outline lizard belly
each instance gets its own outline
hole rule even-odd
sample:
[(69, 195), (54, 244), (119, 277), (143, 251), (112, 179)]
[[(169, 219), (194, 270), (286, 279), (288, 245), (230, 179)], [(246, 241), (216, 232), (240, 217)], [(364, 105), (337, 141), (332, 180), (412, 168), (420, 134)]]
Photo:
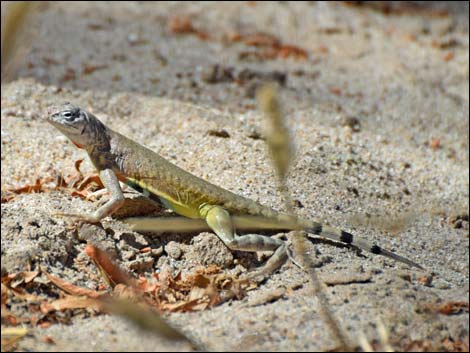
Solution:
[(167, 208), (172, 210), (176, 213), (183, 216), (190, 218), (201, 218), (199, 207), (187, 204), (183, 202), (179, 194), (175, 197), (164, 192), (156, 189), (149, 185), (141, 181), (134, 179), (130, 178), (126, 178), (126, 184), (141, 193), (145, 196), (151, 198), (156, 197)]

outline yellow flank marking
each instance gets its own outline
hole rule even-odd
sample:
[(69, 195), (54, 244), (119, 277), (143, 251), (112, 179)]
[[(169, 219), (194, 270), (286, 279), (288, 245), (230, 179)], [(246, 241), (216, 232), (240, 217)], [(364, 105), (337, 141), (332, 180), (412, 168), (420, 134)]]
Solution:
[[(181, 200), (180, 194), (176, 191), (177, 199), (157, 189), (155, 189), (148, 185), (144, 182), (140, 180), (135, 179), (128, 177), (127, 179), (141, 187), (143, 190), (151, 193), (158, 196), (163, 204), (168, 208), (172, 210), (178, 214), (190, 218), (201, 218), (198, 207), (191, 207), (188, 202), (184, 203)], [(190, 198), (186, 195), (186, 201)]]

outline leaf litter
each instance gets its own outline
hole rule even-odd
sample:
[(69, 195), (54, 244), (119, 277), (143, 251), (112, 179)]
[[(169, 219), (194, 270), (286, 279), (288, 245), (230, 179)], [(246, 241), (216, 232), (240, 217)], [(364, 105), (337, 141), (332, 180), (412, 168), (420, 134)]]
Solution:
[(104, 188), (98, 174), (94, 173), (86, 176), (81, 172), (80, 167), (84, 159), (80, 159), (75, 162), (76, 173), (64, 177), (61, 173), (54, 171), (50, 174), (56, 175), (54, 177), (50, 175), (42, 178), (37, 178), (34, 184), (26, 184), (22, 186), (6, 188), (5, 192), (2, 189), (1, 202), (4, 203), (12, 201), (15, 197), (15, 195), (22, 194), (39, 193), (57, 190), (66, 190), (71, 196), (89, 200), (99, 195), (96, 193)]
[[(1, 275), (1, 287), (2, 325), (6, 327), (17, 327), (21, 325), (44, 327), (59, 323), (68, 325), (74, 317), (86, 317), (103, 313), (113, 313), (122, 315), (139, 325), (158, 332), (171, 339), (185, 336), (166, 324), (160, 316), (165, 312), (184, 312), (205, 310), (231, 299), (242, 299), (248, 291), (258, 286), (247, 279), (240, 279), (233, 275), (222, 273), (220, 267), (213, 265), (197, 268), (191, 273), (184, 276), (180, 273), (173, 275), (169, 270), (154, 274), (149, 277), (134, 277), (112, 261), (107, 253), (93, 245), (88, 244), (84, 250), (98, 269), (108, 289), (104, 290), (96, 290), (78, 286), (54, 275), (44, 269)], [(140, 311), (146, 312), (151, 316), (142, 323)]]

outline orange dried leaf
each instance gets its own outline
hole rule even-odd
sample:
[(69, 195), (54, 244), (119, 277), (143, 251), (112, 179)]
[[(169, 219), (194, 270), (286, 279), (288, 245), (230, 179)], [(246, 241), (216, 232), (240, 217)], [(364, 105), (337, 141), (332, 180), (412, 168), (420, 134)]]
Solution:
[(92, 183), (95, 183), (98, 187), (98, 189), (102, 189), (105, 187), (104, 186), (99, 176), (99, 174), (95, 173), (84, 178), (77, 187), (78, 190), (82, 190)]
[(261, 33), (255, 33), (244, 36), (242, 39), (245, 44), (249, 46), (268, 47), (276, 47), (280, 45), (280, 40), (274, 36), (270, 34), (259, 32)]
[(84, 75), (87, 75), (92, 73), (95, 71), (104, 69), (108, 67), (108, 65), (104, 64), (100, 64), (102, 65), (84, 65), (83, 67), (83, 71), (82, 71)]
[(206, 40), (210, 38), (209, 34), (202, 31), (198, 30), (193, 26), (190, 18), (186, 16), (184, 17), (174, 16), (169, 19), (167, 27), (171, 33), (180, 34), (195, 34), (198, 38), (202, 40)]
[(98, 298), (105, 293), (95, 291), (90, 289), (79, 287), (72, 284), (55, 276), (43, 271), (46, 276), (53, 284), (67, 293), (72, 295), (81, 296), (85, 296), (91, 298)]
[(331, 93), (338, 96), (341, 95), (341, 88), (337, 87), (331, 87), (330, 89), (330, 93)]
[(192, 24), (190, 19), (188, 17), (184, 17), (174, 16), (169, 19), (168, 24), (168, 28), (170, 32), (179, 34), (183, 34), (194, 33), (196, 32)]
[(56, 189), (68, 186), (63, 176), (61, 175), (56, 176), (55, 189)]
[(180, 301), (173, 303), (166, 303), (162, 304), (161, 308), (168, 311), (173, 312), (179, 312), (198, 311), (203, 310), (207, 308), (209, 303), (208, 302), (200, 302), (199, 298), (194, 300), (184, 301)]
[(131, 302), (135, 302), (136, 303), (141, 301), (142, 299), (141, 293), (135, 288), (127, 286), (123, 284), (117, 284), (114, 288), (113, 293), (113, 297), (127, 300)]
[(453, 52), (449, 52), (443, 56), (443, 59), (446, 63), (447, 62), (453, 59), (455, 55)]
[(84, 250), (87, 255), (92, 259), (95, 264), (100, 270), (102, 274), (111, 286), (114, 287), (118, 284), (122, 283), (129, 286), (135, 286), (135, 281), (128, 273), (123, 270), (117, 265), (112, 262), (109, 256), (105, 252), (98, 248), (90, 244), (88, 244)]
[(431, 149), (436, 150), (440, 148), (441, 146), (441, 142), (439, 138), (436, 138), (432, 137), (429, 143), (429, 147), (430, 145)]
[(8, 312), (5, 312), (4, 314), (4, 309), (2, 309), (2, 313), (1, 317), (2, 319), (2, 323), (4, 322), (10, 326), (17, 326), (18, 324), (18, 319), (12, 314)]
[(451, 338), (446, 338), (441, 342), (445, 350), (445, 351), (454, 352), (469, 352), (469, 349), (468, 336), (467, 339), (457, 340), (455, 341)]
[(426, 286), (430, 286), (432, 282), (433, 278), (432, 276), (422, 276), (417, 279), (418, 282)]
[(207, 288), (211, 282), (209, 278), (201, 274), (196, 274), (191, 280), (193, 286), (201, 288)]
[(24, 282), (27, 283), (31, 282), (39, 273), (39, 271), (27, 271), (25, 272), (24, 273)]
[(27, 184), (24, 186), (6, 190), (16, 194), (29, 193), (39, 192), (42, 191), (42, 182), (40, 178), (37, 178), (35, 184), (31, 185), (32, 184)]
[(442, 305), (437, 308), (437, 312), (444, 315), (454, 315), (459, 314), (463, 312), (469, 312), (469, 302), (449, 302)]
[(284, 45), (279, 48), (278, 52), (278, 56), (282, 58), (295, 57), (293, 58), (302, 59), (306, 59), (308, 58), (308, 54), (306, 50), (302, 49), (302, 48), (291, 45)]
[(81, 174), (82, 172), (80, 171), (80, 167), (82, 163), (85, 160), (83, 159), (77, 159), (79, 160), (75, 161), (74, 165), (77, 172)]
[(64, 74), (61, 79), (63, 82), (72, 81), (70, 80), (75, 80), (77, 77), (77, 75), (74, 69), (70, 68), (67, 68)]
[(149, 281), (145, 278), (142, 277), (138, 279), (137, 285), (136, 285), (139, 290), (145, 293), (148, 292), (154, 292), (161, 286), (157, 283), (149, 283)]
[(85, 309), (90, 308), (99, 311), (101, 307), (98, 301), (94, 299), (74, 296), (70, 296), (65, 298), (56, 300), (52, 302), (42, 302), (40, 306), (42, 314), (46, 314), (52, 311), (62, 311), (70, 309)]
[(14, 193), (10, 191), (5, 191), (7, 192), (2, 192), (1, 197), (1, 203), (6, 203), (14, 199), (15, 195)]
[(15, 288), (20, 285), (24, 283), (26, 278), (30, 277), (32, 274), (35, 278), (34, 273), (37, 271), (28, 272), (30, 271), (22, 271), (15, 273), (11, 273), (6, 276), (2, 277), (2, 284), (10, 286), (11, 288)]
[(6, 285), (2, 283), (2, 304), (6, 303), (11, 294), (12, 295), (20, 299), (30, 301), (34, 301), (38, 302), (43, 300), (42, 298), (33, 294), (27, 293), (24, 289), (20, 288), (10, 288)]
[(207, 33), (200, 31), (199, 30), (196, 34), (198, 38), (202, 40), (206, 40), (210, 39), (210, 37)]
[(79, 197), (83, 199), (87, 199), (91, 193), (90, 192), (86, 190), (84, 191), (79, 191), (75, 190), (71, 192), (71, 196), (76, 197), (78, 196)]

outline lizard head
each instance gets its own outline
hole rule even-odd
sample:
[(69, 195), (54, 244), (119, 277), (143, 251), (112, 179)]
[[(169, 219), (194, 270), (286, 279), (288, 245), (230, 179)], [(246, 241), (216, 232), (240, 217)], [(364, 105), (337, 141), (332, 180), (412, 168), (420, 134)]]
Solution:
[(59, 107), (54, 109), (47, 119), (49, 122), (71, 140), (77, 147), (87, 149), (92, 148), (98, 144), (106, 135), (106, 128), (103, 123), (90, 113), (82, 109), (67, 102)]

